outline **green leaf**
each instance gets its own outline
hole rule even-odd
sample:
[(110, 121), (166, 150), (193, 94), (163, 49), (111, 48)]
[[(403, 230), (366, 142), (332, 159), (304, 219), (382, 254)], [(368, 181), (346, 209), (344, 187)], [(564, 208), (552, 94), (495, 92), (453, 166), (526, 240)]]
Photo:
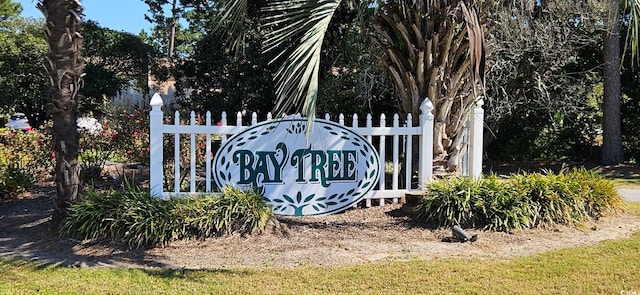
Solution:
[(294, 203), (295, 203), (293, 199), (292, 197), (291, 199), (291, 197), (287, 195), (283, 195), (283, 198), (288, 202), (293, 204)]
[(307, 203), (313, 199), (315, 195), (316, 194), (311, 194), (311, 195), (305, 198), (303, 203)]
[(223, 181), (227, 181), (227, 179), (223, 171), (219, 171), (219, 175), (220, 177)]

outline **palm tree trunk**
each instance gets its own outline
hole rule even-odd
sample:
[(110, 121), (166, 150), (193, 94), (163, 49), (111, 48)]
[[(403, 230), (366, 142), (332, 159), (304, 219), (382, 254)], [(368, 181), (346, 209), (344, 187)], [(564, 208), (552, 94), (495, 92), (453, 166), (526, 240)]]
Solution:
[(619, 5), (618, 0), (610, 0), (608, 23), (608, 28), (604, 33), (604, 46), (603, 50), (604, 58), (604, 67), (603, 71), (604, 81), (603, 114), (603, 146), (602, 163), (605, 165), (617, 164), (623, 162), (623, 152), (621, 130), (620, 108), (621, 100), (621, 84), (620, 69), (621, 71), (620, 34)]
[(425, 12), (427, 8), (423, 2), (397, 1), (379, 7), (383, 11), (374, 26), (378, 34), (373, 39), (377, 46), (385, 50), (385, 55), (379, 56), (382, 63), (391, 77), (401, 102), (401, 110), (404, 116), (409, 113), (414, 114), (414, 124), (417, 124), (420, 103), (427, 97), (433, 102), (435, 119), (434, 130), (434, 175), (456, 174), (461, 172), (461, 161), (465, 146), (463, 140), (465, 124), (476, 99), (476, 89), (482, 81), (481, 74), (484, 61), (484, 38), (476, 9), (468, 9), (463, 1), (452, 1), (442, 7), (436, 2)]
[(67, 214), (68, 206), (76, 200), (78, 195), (80, 182), (79, 177), (80, 167), (78, 163), (78, 150), (79, 136), (77, 130), (77, 111), (79, 95), (78, 91), (81, 86), (84, 67), (84, 63), (80, 53), (83, 45), (81, 24), (82, 8), (79, 0), (40, 0), (38, 7), (46, 17), (45, 34), (49, 47), (49, 51), (45, 65), (51, 83), (48, 108), (53, 122), (51, 137), (56, 157), (55, 178), (57, 195), (54, 201), (56, 216), (63, 216)]

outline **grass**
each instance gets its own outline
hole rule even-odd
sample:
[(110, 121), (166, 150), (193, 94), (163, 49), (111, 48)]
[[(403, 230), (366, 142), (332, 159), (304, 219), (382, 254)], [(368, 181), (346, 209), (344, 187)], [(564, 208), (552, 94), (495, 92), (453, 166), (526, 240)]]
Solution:
[[(623, 291), (640, 293), (640, 233), (636, 233), (631, 238), (604, 242), (592, 246), (551, 251), (538, 255), (508, 259), (443, 259), (377, 263), (354, 266), (326, 267), (314, 267), (304, 266), (287, 269), (254, 269), (178, 270), (144, 269), (69, 268), (52, 265), (42, 265), (21, 260), (0, 259), (0, 294), (57, 294), (61, 293), (82, 294), (191, 294), (198, 293), (221, 294), (453, 294), (538, 294), (543, 293), (566, 294), (619, 294)], [(640, 203), (626, 203), (627, 212), (640, 217)]]
[(632, 188), (636, 188), (640, 189), (640, 178), (634, 178), (611, 178), (611, 180), (615, 183), (616, 187)]

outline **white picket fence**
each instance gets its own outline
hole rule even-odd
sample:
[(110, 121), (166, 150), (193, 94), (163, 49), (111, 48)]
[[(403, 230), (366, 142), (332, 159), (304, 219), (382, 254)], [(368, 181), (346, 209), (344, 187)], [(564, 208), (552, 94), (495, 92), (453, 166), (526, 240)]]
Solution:
[[(204, 121), (198, 124), (195, 112), (191, 112), (188, 124), (182, 125), (179, 113), (175, 112), (173, 125), (164, 123), (163, 102), (161, 96), (155, 93), (151, 100), (150, 123), (150, 184), (151, 194), (162, 198), (195, 194), (204, 194), (215, 192), (212, 177), (215, 167), (211, 167), (213, 157), (212, 150), (212, 136), (220, 135), (221, 145), (230, 137), (241, 132), (250, 126), (242, 125), (243, 113), (237, 113), (235, 125), (228, 125), (226, 113), (222, 113), (220, 122), (212, 124), (211, 112), (207, 112)], [(420, 126), (412, 126), (412, 114), (408, 115), (406, 121), (401, 122), (397, 114), (393, 116), (391, 126), (387, 126), (385, 115), (381, 115), (375, 127), (372, 115), (367, 115), (365, 126), (358, 126), (358, 115), (353, 115), (350, 129), (364, 137), (377, 148), (381, 161), (380, 171), (390, 170), (389, 175), (381, 172), (378, 185), (364, 197), (365, 206), (369, 207), (375, 199), (381, 206), (388, 200), (395, 203), (407, 193), (422, 188), (433, 178), (433, 104), (426, 98), (421, 107)], [(469, 150), (466, 171), (474, 178), (480, 177), (482, 166), (482, 133), (483, 115), (481, 100), (470, 117)], [(174, 147), (173, 190), (164, 191), (163, 150), (163, 138), (165, 134), (173, 135)], [(180, 153), (181, 133), (189, 136), (190, 163), (188, 175), (183, 175), (180, 166)], [(205, 167), (197, 167), (197, 150), (196, 135), (205, 135), (204, 158)], [(416, 153), (419, 158), (417, 181), (414, 181), (414, 170), (412, 160)], [(189, 184), (188, 190), (180, 188), (182, 177), (187, 177)], [(412, 151), (414, 139), (419, 141), (419, 151)], [(251, 126), (258, 123), (257, 114), (252, 113)], [(344, 116), (340, 114), (337, 122), (345, 127)], [(400, 174), (402, 164), (405, 175), (402, 180)], [(205, 182), (203, 187), (198, 186), (198, 179)], [(330, 116), (326, 113), (324, 120), (331, 120)], [(266, 120), (274, 120), (269, 113)], [(390, 179), (390, 188), (387, 184), (388, 175)], [(401, 162), (401, 153), (406, 155)]]

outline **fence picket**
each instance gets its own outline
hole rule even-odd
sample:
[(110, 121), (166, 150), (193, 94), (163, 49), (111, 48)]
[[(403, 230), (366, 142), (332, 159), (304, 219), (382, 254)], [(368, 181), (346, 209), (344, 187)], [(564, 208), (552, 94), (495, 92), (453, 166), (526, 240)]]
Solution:
[[(227, 126), (228, 122), (227, 119), (227, 113), (223, 111), (220, 123), (221, 121), (221, 126)], [(227, 143), (228, 137), (226, 134), (222, 134), (221, 137), (221, 144)]]
[[(379, 188), (381, 191), (385, 191), (386, 171), (386, 135), (380, 135), (379, 152), (380, 160), (381, 158), (380, 165), (381, 165), (380, 170)], [(380, 119), (380, 127), (382, 128), (386, 127), (386, 118), (385, 114), (381, 114)], [(380, 206), (384, 205), (384, 198), (379, 199)]]
[[(399, 135), (394, 134), (392, 138), (393, 142), (393, 149), (392, 162), (393, 167), (392, 176), (392, 190), (398, 190), (399, 172)], [(393, 118), (393, 128), (398, 130), (399, 126), (399, 115), (395, 114)], [(393, 203), (398, 203), (398, 198), (393, 198)]]
[[(371, 114), (367, 114), (366, 119), (366, 127), (368, 130), (372, 130), (373, 128), (372, 120), (372, 116)], [(368, 142), (373, 145), (373, 140), (372, 142), (373, 137), (372, 137), (371, 133), (368, 133), (366, 137), (367, 137)], [(365, 202), (366, 207), (371, 207), (372, 205), (371, 199), (367, 198)], [(385, 170), (379, 170), (383, 172)]]
[[(352, 128), (355, 130), (359, 129), (358, 128), (358, 116), (357, 114), (353, 114), (352, 123)], [(354, 204), (354, 208), (356, 208), (358, 204)]]
[[(405, 186), (407, 189), (411, 188), (412, 174), (412, 157), (413, 153), (412, 149), (413, 141), (413, 135), (409, 134), (405, 135), (406, 139), (405, 150), (405, 160), (406, 170), (405, 168), (406, 176), (406, 182)], [(410, 130), (412, 127), (412, 114), (408, 113), (407, 116), (407, 121), (406, 125)]]
[[(179, 192), (180, 190), (180, 165), (181, 167), (180, 158), (180, 133), (175, 133), (174, 138), (174, 191)], [(175, 114), (175, 125), (180, 125), (180, 115), (178, 111), (176, 111)]]
[[(211, 192), (211, 162), (212, 160), (211, 133), (206, 133), (206, 140), (205, 163), (205, 192)], [(205, 126), (211, 126), (211, 115), (210, 111), (207, 111), (206, 114)]]
[[(196, 163), (197, 159), (196, 152), (196, 133), (190, 133), (190, 174), (189, 172), (190, 178), (190, 193), (195, 193), (196, 189)], [(190, 117), (190, 124), (192, 127), (196, 125), (196, 119), (195, 112), (191, 110)]]

